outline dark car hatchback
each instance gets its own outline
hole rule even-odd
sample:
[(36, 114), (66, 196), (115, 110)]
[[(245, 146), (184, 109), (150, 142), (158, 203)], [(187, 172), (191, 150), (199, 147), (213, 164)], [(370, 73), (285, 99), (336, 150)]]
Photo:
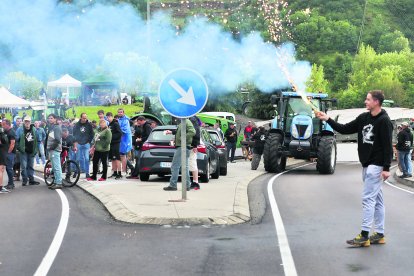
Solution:
[[(171, 125), (155, 127), (145, 143), (143, 144), (140, 159), (140, 177), (141, 181), (148, 181), (151, 175), (157, 175), (161, 177), (171, 174), (171, 166), (176, 147), (171, 145), (171, 141), (175, 138), (175, 134), (165, 134), (166, 130), (176, 131), (177, 126)], [(201, 143), (197, 148), (198, 149), (197, 158), (197, 163), (200, 179), (202, 182), (208, 182), (210, 178), (216, 179), (220, 176), (219, 154), (206, 130), (202, 128), (200, 129)]]

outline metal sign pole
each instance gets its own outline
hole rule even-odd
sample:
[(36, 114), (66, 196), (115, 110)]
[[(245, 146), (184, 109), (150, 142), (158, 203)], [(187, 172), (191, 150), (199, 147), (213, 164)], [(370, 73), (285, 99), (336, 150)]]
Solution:
[(182, 118), (181, 121), (181, 170), (182, 190), (182, 200), (186, 200), (187, 198), (187, 189), (186, 185), (187, 181), (187, 173), (186, 175), (187, 170), (186, 169), (188, 165), (187, 162), (187, 158), (186, 154), (187, 150), (186, 143), (186, 118)]

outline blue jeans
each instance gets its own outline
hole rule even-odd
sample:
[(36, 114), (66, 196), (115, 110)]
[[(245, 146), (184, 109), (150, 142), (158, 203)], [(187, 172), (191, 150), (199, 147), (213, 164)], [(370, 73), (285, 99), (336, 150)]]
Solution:
[(20, 152), (20, 163), (22, 179), (23, 183), (27, 183), (28, 179), (31, 182), (35, 181), (34, 180), (34, 167), (33, 169), (34, 163), (34, 156), (31, 155), (33, 154), (29, 154), (24, 152)]
[(363, 168), (363, 177), (364, 185), (362, 198), (363, 212), (363, 220), (361, 230), (369, 232), (374, 221), (374, 231), (379, 233), (384, 234), (385, 212), (385, 208), (383, 199), (382, 184), (381, 174), (383, 170), (383, 167), (374, 165), (370, 165), (367, 167)]
[(14, 176), (14, 172), (13, 167), (14, 165), (15, 153), (8, 153), (7, 155), (6, 166), (6, 170), (8, 177), (8, 185), (15, 187), (14, 186), (13, 178)]
[[(70, 148), (69, 151), (69, 160), (71, 160), (75, 162), (77, 162), (77, 157), (75, 152)], [(75, 171), (75, 165), (73, 164), (71, 164), (71, 171)]]
[(52, 170), (54, 174), (54, 184), (57, 185), (62, 185), (62, 178), (61, 159), (61, 152), (53, 150), (50, 150), (49, 153), (50, 158), (52, 165)]
[(413, 171), (412, 156), (412, 151), (414, 150), (410, 150), (408, 157), (408, 165), (407, 170), (409, 175), (412, 175)]
[(45, 162), (45, 155), (44, 144), (40, 142), (38, 142), (38, 154), (36, 156), (36, 163), (39, 164), (39, 159), (41, 159), (44, 166)]
[(82, 145), (78, 144), (78, 150), (77, 155), (79, 164), (81, 171), (85, 172), (88, 176), (89, 174), (89, 156), (90, 144), (88, 144)]
[[(171, 168), (171, 175), (170, 182), (169, 186), (173, 187), (177, 187), (178, 178), (181, 166), (181, 147), (177, 147), (173, 157)], [(191, 185), (190, 175), (189, 172), (188, 161), (190, 153), (190, 150), (186, 149), (186, 160), (187, 158), (186, 166), (186, 170), (187, 179), (186, 181), (187, 187), (188, 189)]]
[(404, 175), (406, 175), (408, 174), (409, 162), (409, 158), (410, 152), (409, 150), (407, 151), (398, 151), (398, 156), (401, 168)]

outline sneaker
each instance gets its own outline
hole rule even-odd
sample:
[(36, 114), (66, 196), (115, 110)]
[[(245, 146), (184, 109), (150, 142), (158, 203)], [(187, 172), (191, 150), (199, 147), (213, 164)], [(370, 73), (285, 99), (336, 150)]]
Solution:
[(27, 182), (22, 182), (22, 186), (27, 186)]
[(108, 177), (111, 178), (116, 178), (117, 177), (117, 173), (115, 172), (110, 176)]
[(139, 177), (138, 176), (134, 176), (130, 175), (132, 176), (127, 176), (126, 179), (139, 179)]
[(192, 182), (190, 188), (193, 189), (197, 190), (200, 189), (200, 185), (198, 183), (194, 182)]
[(29, 185), (39, 185), (40, 183), (41, 182), (35, 181), (29, 181)]
[(6, 185), (5, 188), (9, 190), (13, 190), (14, 189), (14, 185)]
[(85, 179), (88, 181), (96, 181), (96, 178), (93, 178), (89, 177)]
[(366, 237), (364, 237), (360, 234), (357, 234), (359, 235), (355, 238), (351, 240), (347, 240), (346, 243), (353, 246), (358, 247), (369, 247), (370, 245), (370, 239)]
[(237, 162), (233, 160), (232, 162), (231, 160), (231, 163), (235, 163)]
[(121, 173), (120, 173), (116, 175), (115, 178), (117, 180), (124, 178), (123, 177)]
[(166, 187), (164, 187), (163, 190), (168, 191), (177, 191), (177, 188), (176, 187), (168, 186)]
[(90, 178), (91, 176), (88, 174), (85, 175), (86, 178)]
[(407, 178), (410, 176), (408, 174), (404, 174), (400, 176), (398, 177), (400, 178)]
[(369, 239), (371, 244), (385, 244), (385, 238), (384, 234), (379, 233), (375, 232), (369, 237)]
[(55, 184), (51, 186), (50, 185), (49, 189), (54, 190), (58, 189), (62, 189), (62, 185), (57, 185)]
[(2, 187), (2, 189), (0, 191), (2, 193), (8, 193), (11, 191), (7, 189), (8, 188)]
[(106, 179), (101, 177), (101, 178), (98, 179), (98, 181), (106, 181)]

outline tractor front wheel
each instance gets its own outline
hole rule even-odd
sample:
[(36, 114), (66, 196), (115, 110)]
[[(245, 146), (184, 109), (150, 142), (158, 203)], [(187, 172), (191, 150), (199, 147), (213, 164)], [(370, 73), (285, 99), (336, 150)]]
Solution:
[(263, 158), (264, 156), (264, 167), (267, 172), (276, 173), (282, 172), (285, 168), (286, 164), (286, 157), (283, 157), (280, 151), (282, 140), (282, 136), (277, 133), (271, 133), (266, 140), (265, 144)]
[(320, 140), (318, 149), (317, 158), (317, 165), (316, 167), (320, 174), (333, 174), (335, 170), (336, 165), (337, 153), (337, 147), (335, 138), (331, 136), (323, 136)]

